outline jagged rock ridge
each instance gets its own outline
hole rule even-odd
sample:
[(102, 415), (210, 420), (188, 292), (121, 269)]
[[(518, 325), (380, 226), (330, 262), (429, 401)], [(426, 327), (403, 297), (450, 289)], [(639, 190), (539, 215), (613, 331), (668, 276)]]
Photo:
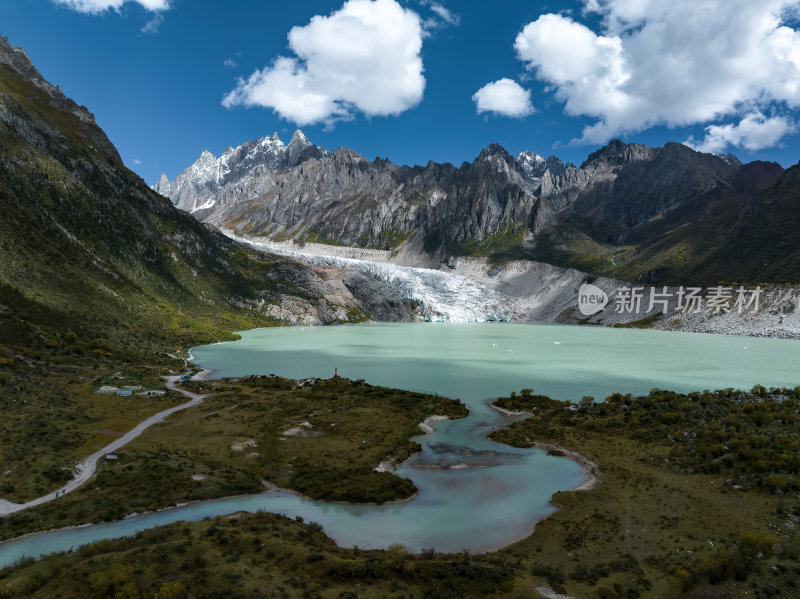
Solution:
[(669, 143), (660, 149), (615, 140), (589, 156), (580, 167), (528, 151), (512, 156), (499, 144), (488, 145), (473, 162), (458, 167), (430, 162), (425, 166), (398, 166), (379, 158), (372, 161), (344, 147), (332, 153), (312, 144), (298, 130), (287, 147), (274, 136), (227, 150), (218, 160), (207, 152), (173, 182), (164, 175), (154, 188), (202, 220), (221, 227), (282, 239), (290, 238), (391, 249), (412, 235), (420, 232), (428, 251), (444, 248), (456, 253), (482, 246), (522, 247), (537, 234), (566, 225), (577, 228), (600, 242), (616, 244), (641, 242), (665, 232), (676, 225), (672, 216), (698, 209), (718, 193), (738, 192), (736, 176), (743, 165), (730, 154), (723, 157), (699, 153), (681, 144)]
[(204, 150), (198, 160), (172, 182), (163, 173), (154, 188), (157, 192), (170, 198), (178, 208), (190, 212), (211, 208), (217, 202), (219, 193), (230, 184), (235, 184), (246, 178), (263, 177), (266, 173), (289, 169), (313, 158), (320, 159), (331, 153), (311, 143), (300, 130), (296, 130), (288, 146), (284, 145), (276, 133), (271, 136), (233, 148), (229, 147), (218, 159), (209, 150)]

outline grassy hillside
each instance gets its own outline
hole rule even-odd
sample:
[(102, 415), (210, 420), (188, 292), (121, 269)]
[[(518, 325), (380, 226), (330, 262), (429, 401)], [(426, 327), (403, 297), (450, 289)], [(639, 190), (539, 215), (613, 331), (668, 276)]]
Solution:
[(179, 523), (141, 533), (134, 539), (102, 542), (71, 553), (0, 572), (0, 598), (45, 597), (105, 599), (115, 597), (173, 599), (196, 598), (200, 599), (303, 598), (383, 599), (388, 598), (452, 599), (463, 597), (501, 596), (520, 599), (534, 597), (532, 590), (525, 593), (514, 592), (512, 579), (516, 561), (505, 556), (439, 555), (432, 551), (419, 555), (411, 554), (399, 545), (385, 552), (337, 547), (316, 522), (305, 523), (270, 514), (236, 514), (232, 516), (196, 523)]
[[(214, 333), (214, 322), (227, 329), (247, 321), (269, 324), (271, 320), (235, 307), (247, 300), (285, 292), (303, 295), (303, 291), (282, 282), (281, 270), (291, 266), (249, 253), (175, 209), (122, 164), (115, 152), (103, 151), (92, 142), (104, 133), (74, 114), (54, 107), (48, 93), (6, 65), (0, 65), (0, 106), (5, 114), (0, 123), (0, 202), (4, 217), (0, 223), (0, 282), (4, 291), (0, 300), (7, 309), (25, 310), (24, 303), (40, 305), (36, 315), (44, 317), (44, 324), (61, 323), (65, 315), (96, 323), (124, 343), (124, 328), (135, 328), (149, 334), (184, 334), (191, 340)], [(10, 293), (18, 293), (17, 306), (7, 306), (5, 301)]]
[(718, 193), (703, 205), (671, 215), (676, 224), (671, 230), (640, 243), (625, 245), (615, 245), (593, 239), (584, 232), (589, 226), (563, 223), (537, 237), (535, 247), (527, 252), (527, 257), (600, 275), (626, 280), (677, 285), (713, 285), (723, 282), (749, 284), (769, 283), (799, 285), (800, 279), (800, 165), (796, 165), (784, 173), (777, 183), (760, 190), (755, 200), (731, 191)]

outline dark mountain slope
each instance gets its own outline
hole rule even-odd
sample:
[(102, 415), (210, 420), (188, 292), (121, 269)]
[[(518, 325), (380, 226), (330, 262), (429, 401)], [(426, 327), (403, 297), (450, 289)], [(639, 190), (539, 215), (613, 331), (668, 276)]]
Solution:
[[(723, 191), (710, 195), (707, 202), (684, 214), (683, 224), (648, 241), (621, 249), (608, 249), (598, 270), (625, 279), (651, 283), (696, 284), (712, 285), (720, 282), (800, 284), (800, 165), (795, 166), (780, 174), (775, 183), (778, 166), (767, 163), (756, 164), (740, 168), (740, 184), (763, 189), (754, 196), (740, 193)], [(616, 264), (607, 264), (613, 258)]]
[[(227, 330), (275, 323), (268, 308), (287, 295), (318, 303), (325, 288), (316, 276), (294, 261), (252, 253), (175, 208), (123, 165), (118, 153), (86, 109), (75, 104), (41, 77), (22, 50), (12, 47), (3, 39), (0, 43), (0, 292), (0, 319), (16, 321), (15, 334), (8, 334), (9, 326), (3, 326), (0, 343), (20, 343), (18, 334), (26, 322), (31, 332), (46, 321), (64, 333), (71, 328), (60, 323), (83, 322), (108, 344), (133, 350), (143, 338), (172, 347), (220, 337)], [(345, 318), (364, 319), (364, 313), (354, 308)]]
[(741, 211), (739, 219), (731, 234), (709, 260), (711, 266), (730, 280), (736, 278), (764, 282), (777, 280), (796, 283), (800, 282), (800, 162), (786, 171), (775, 184), (762, 192), (755, 201), (751, 202)]

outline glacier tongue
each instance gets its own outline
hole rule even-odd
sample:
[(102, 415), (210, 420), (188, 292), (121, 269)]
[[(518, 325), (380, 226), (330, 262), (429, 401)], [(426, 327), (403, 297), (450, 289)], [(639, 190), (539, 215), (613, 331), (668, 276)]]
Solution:
[(227, 233), (232, 239), (249, 245), (261, 251), (284, 255), (312, 264), (361, 271), (393, 287), (401, 298), (417, 300), (425, 321), (460, 322), (508, 321), (512, 319), (512, 309), (509, 301), (489, 287), (467, 277), (435, 270), (402, 266), (388, 263), (301, 252), (249, 240)]

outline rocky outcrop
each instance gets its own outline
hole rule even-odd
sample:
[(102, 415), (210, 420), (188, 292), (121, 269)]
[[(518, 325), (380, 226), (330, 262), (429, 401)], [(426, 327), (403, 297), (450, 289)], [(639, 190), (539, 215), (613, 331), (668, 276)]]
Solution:
[[(308, 160), (324, 158), (329, 153), (309, 141), (299, 129), (294, 134), (288, 146), (279, 139), (277, 133), (254, 142), (249, 142), (234, 149), (230, 147), (217, 159), (209, 150), (204, 150), (198, 160), (172, 182), (163, 174), (154, 187), (155, 191), (170, 198), (177, 207), (188, 212), (207, 210), (219, 202), (217, 210), (225, 204), (273, 186), (275, 182), (271, 175), (275, 172), (292, 168)], [(259, 186), (247, 186), (247, 180), (261, 179)]]
[[(7, 38), (0, 36), (0, 68), (7, 68), (12, 71), (24, 81), (34, 85), (46, 95), (51, 108), (70, 113), (79, 119), (81, 132), (98, 148), (114, 161), (120, 161), (120, 157), (115, 148), (104, 133), (96, 125), (94, 115), (84, 106), (80, 106), (71, 99), (65, 96), (59, 86), (54, 86), (43, 78), (22, 48), (10, 45)], [(37, 142), (40, 148), (44, 148), (44, 143), (34, 135), (26, 135), (26, 141)], [(46, 124), (41, 121), (36, 124), (40, 127)], [(23, 124), (17, 121), (16, 125), (21, 129)], [(48, 131), (57, 136), (58, 132), (54, 130)], [(6, 117), (10, 117), (10, 113), (6, 112)]]
[(277, 298), (271, 297), (261, 301), (244, 302), (243, 307), (260, 311), (290, 324), (308, 326), (343, 323), (369, 319), (384, 322), (409, 322), (423, 319), (419, 303), (388, 283), (379, 279), (367, 272), (336, 267), (306, 263), (286, 257), (286, 263), (293, 263), (295, 267), (284, 269), (280, 274), (281, 283), (289, 283), (304, 292), (300, 294), (283, 293)]

